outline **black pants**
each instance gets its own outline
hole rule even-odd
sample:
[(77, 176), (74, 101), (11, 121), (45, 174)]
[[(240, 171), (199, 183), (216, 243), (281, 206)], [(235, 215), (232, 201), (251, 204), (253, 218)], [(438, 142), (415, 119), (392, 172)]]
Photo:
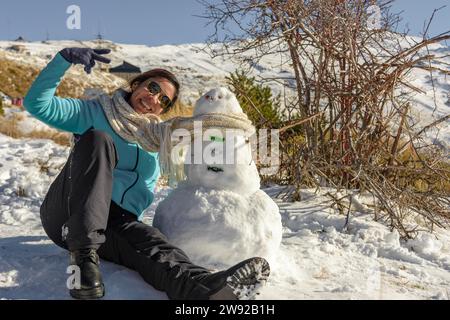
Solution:
[(49, 238), (59, 246), (70, 251), (87, 248), (95, 248), (101, 258), (130, 268), (140, 273), (144, 280), (158, 290), (165, 291), (170, 299), (207, 299), (209, 289), (194, 280), (195, 276), (208, 273), (206, 269), (193, 264), (182, 250), (169, 244), (165, 236), (157, 229), (138, 221), (135, 215), (123, 209), (111, 200), (112, 192), (113, 171), (118, 161), (112, 138), (106, 133), (91, 129), (81, 136), (75, 145), (63, 170), (51, 185), (40, 210), (42, 225)]

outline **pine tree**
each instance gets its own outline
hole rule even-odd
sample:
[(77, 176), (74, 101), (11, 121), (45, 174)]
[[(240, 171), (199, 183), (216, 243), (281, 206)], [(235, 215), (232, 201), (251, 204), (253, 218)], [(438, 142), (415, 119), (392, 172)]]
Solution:
[(231, 91), (235, 94), (243, 110), (254, 124), (256, 128), (268, 127), (277, 128), (281, 125), (282, 121), (280, 111), (280, 96), (273, 97), (270, 88), (256, 83), (255, 78), (246, 76), (244, 72), (238, 70), (228, 76), (226, 79)]

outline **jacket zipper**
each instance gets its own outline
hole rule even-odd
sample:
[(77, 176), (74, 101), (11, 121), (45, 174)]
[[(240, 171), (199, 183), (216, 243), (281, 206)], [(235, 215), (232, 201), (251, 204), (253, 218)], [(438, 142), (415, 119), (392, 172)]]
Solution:
[[(139, 175), (136, 171), (136, 178), (132, 185), (127, 188), (124, 192), (122, 196), (120, 204), (123, 204), (124, 198), (126, 194), (137, 182), (139, 178)], [(137, 168), (139, 160), (139, 147), (136, 146), (137, 151), (136, 162), (134, 167), (132, 171), (135, 171)]]
[[(69, 218), (71, 216), (70, 203), (71, 196), (72, 190), (72, 167), (74, 150), (76, 146), (75, 147), (75, 143), (72, 149), (69, 160), (69, 178), (68, 176), (69, 184), (69, 189), (67, 199), (67, 210)], [(69, 231), (66, 225), (67, 224), (63, 224), (62, 229), (62, 241), (66, 241), (68, 234)]]

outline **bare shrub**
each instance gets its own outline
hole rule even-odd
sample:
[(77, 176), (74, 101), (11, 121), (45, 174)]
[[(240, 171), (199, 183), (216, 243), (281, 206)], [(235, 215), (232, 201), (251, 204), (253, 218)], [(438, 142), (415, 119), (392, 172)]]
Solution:
[[(338, 189), (352, 189), (373, 194), (393, 226), (404, 237), (413, 237), (418, 226), (409, 224), (407, 218), (418, 214), (427, 227), (446, 226), (450, 220), (448, 151), (426, 143), (425, 132), (437, 124), (448, 120), (449, 115), (420, 129), (410, 112), (414, 105), (405, 90), (421, 91), (408, 81), (413, 69), (427, 70), (431, 75), (437, 72), (450, 73), (438, 67), (439, 57), (430, 54), (427, 49), (430, 45), (450, 39), (450, 31), (430, 38), (426, 34), (419, 42), (394, 30), (400, 17), (390, 12), (390, 1), (350, 0), (346, 1), (320, 0), (303, 1), (295, 0), (223, 0), (214, 2), (202, 1), (206, 9), (205, 18), (215, 26), (215, 33), (210, 37), (209, 48), (212, 55), (232, 56), (248, 68), (267, 55), (280, 55), (280, 68), (292, 70), (294, 77), (282, 76), (265, 80), (275, 81), (292, 90), (293, 95), (284, 97), (287, 118), (280, 137), (281, 169), (277, 176), (279, 183), (295, 187), (294, 200), (300, 200), (300, 188), (329, 186)], [(381, 11), (379, 25), (374, 27), (367, 9), (376, 4)], [(222, 51), (214, 44), (218, 42), (225, 42)], [(298, 116), (305, 121), (296, 126)], [(229, 30), (239, 30), (235, 34)]]

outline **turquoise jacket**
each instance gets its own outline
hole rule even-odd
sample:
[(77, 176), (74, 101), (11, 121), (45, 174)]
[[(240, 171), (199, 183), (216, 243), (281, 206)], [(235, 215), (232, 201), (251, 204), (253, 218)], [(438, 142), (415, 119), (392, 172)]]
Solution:
[(127, 142), (114, 132), (109, 123), (98, 100), (63, 99), (55, 96), (56, 89), (65, 73), (71, 65), (58, 53), (54, 58), (41, 72), (31, 87), (24, 100), (24, 106), (26, 110), (39, 120), (54, 128), (72, 133), (81, 134), (91, 128), (108, 133), (114, 141), (118, 157), (118, 162), (113, 174), (113, 185), (112, 200), (124, 209), (136, 215), (141, 221), (143, 211), (151, 204), (154, 198), (154, 188), (160, 173), (158, 153), (147, 152), (137, 144)]

